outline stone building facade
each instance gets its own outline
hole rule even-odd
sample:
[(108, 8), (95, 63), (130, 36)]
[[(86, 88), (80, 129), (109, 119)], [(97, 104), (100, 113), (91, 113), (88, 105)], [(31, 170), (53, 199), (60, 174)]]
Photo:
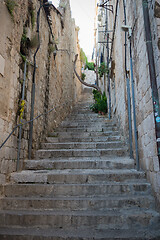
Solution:
[[(143, 8), (143, 4), (147, 4), (149, 11), (149, 21), (150, 19), (152, 41), (156, 75), (156, 80), (158, 92), (160, 92), (160, 49), (159, 45), (160, 39), (160, 1), (158, 0), (146, 1), (118, 0), (102, 1), (98, 1), (99, 4), (97, 16), (97, 21), (99, 26), (105, 26), (104, 40), (107, 41), (107, 32), (109, 36), (109, 57), (107, 54), (107, 45), (105, 44), (98, 43), (98, 36), (97, 39), (97, 52), (105, 46), (103, 51), (104, 59), (107, 64), (107, 55), (109, 59), (109, 78), (110, 82), (106, 81), (106, 91), (109, 98), (109, 89), (110, 87), (111, 105), (112, 118), (116, 118), (125, 140), (130, 144), (129, 135), (128, 104), (128, 92), (130, 93), (131, 105), (131, 118), (133, 155), (136, 160), (137, 156), (136, 153), (134, 124), (133, 105), (133, 94), (131, 86), (132, 74), (130, 54), (130, 49), (132, 54), (133, 80), (134, 85), (135, 101), (136, 124), (138, 144), (138, 153), (140, 168), (146, 171), (148, 178), (152, 184), (156, 197), (160, 200), (160, 170), (159, 165), (160, 163), (157, 155), (157, 144), (154, 115), (155, 115), (153, 104), (153, 93), (151, 85), (152, 80), (150, 76), (150, 72), (146, 41), (144, 15)], [(129, 80), (130, 89), (127, 93), (127, 76)], [(125, 32), (122, 30), (126, 30), (126, 44), (125, 41)], [(123, 25), (128, 26), (128, 29), (123, 28)], [(105, 6), (111, 9), (106, 11)], [(100, 58), (99, 53), (96, 58)], [(125, 43), (126, 47), (126, 56), (125, 53)], [(98, 34), (99, 28), (97, 31), (97, 36)]]
[[(42, 7), (40, 11), (39, 31), (40, 39), (40, 47), (38, 50), (37, 17), (37, 13), (40, 7), (40, 2), (44, 4), (48, 1), (30, 0), (18, 0), (0, 1), (0, 95), (0, 145), (6, 139), (16, 125), (19, 124), (21, 111), (23, 116), (22, 122), (30, 121), (31, 103), (31, 95), (33, 78), (34, 64), (34, 55), (37, 49), (36, 61), (35, 84), (35, 94), (34, 115), (35, 117), (50, 110), (55, 107), (55, 109), (47, 115), (42, 116), (34, 122), (33, 129), (32, 156), (34, 156), (34, 150), (38, 148), (39, 144), (48, 133), (56, 127), (71, 110), (76, 101), (79, 99), (81, 92), (81, 85), (74, 76), (73, 65), (75, 54), (79, 54), (80, 50), (78, 39), (78, 33), (76, 29), (75, 23), (71, 16), (70, 4), (68, 0), (61, 0), (58, 10), (53, 5), (47, 8)], [(18, 139), (19, 130), (17, 128), (7, 142), (0, 150), (0, 183), (6, 181), (7, 174), (16, 170)], [(29, 124), (22, 126), (22, 137), (20, 157), (22, 160), (28, 157)], [(24, 63), (27, 59), (26, 79), (24, 89), (24, 102), (21, 101), (24, 82)], [(81, 67), (80, 61), (77, 61), (77, 70), (80, 75)], [(8, 4), (12, 3), (13, 8)]]

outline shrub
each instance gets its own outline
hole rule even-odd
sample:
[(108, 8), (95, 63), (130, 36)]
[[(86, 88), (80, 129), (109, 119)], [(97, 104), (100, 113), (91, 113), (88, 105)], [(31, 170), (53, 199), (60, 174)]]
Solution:
[(107, 102), (107, 98), (105, 94), (105, 92), (101, 95), (97, 90), (93, 90), (94, 97), (95, 103), (92, 105), (91, 105), (90, 109), (93, 111), (97, 113), (99, 112), (100, 113), (104, 113), (104, 114), (108, 112)]
[(87, 61), (85, 66), (85, 70), (86, 69), (94, 71), (95, 70), (95, 66), (93, 62), (89, 62)]

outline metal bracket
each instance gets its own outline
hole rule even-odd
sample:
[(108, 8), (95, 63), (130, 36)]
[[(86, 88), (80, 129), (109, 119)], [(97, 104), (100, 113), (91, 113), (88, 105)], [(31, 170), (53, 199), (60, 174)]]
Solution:
[(102, 4), (97, 4), (97, 7), (102, 7), (109, 11), (111, 11), (113, 14), (113, 5), (107, 3), (111, 0), (108, 0)]

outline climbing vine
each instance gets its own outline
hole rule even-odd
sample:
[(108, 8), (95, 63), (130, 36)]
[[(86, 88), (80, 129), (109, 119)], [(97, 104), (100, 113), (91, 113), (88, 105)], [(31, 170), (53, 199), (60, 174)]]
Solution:
[(25, 100), (22, 100), (21, 103), (20, 115), (19, 120), (20, 124), (22, 124), (23, 116), (25, 103)]

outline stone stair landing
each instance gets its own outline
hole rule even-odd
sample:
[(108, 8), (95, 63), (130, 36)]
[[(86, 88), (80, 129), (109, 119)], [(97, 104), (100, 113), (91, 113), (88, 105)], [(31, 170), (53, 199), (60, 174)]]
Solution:
[(128, 239), (133, 240), (160, 239), (160, 215), (155, 209), (155, 202), (152, 195), (151, 186), (146, 180), (144, 171), (136, 171), (134, 161), (128, 157), (128, 149), (119, 134), (119, 130), (116, 125), (115, 122), (91, 112), (89, 108), (90, 102), (90, 98), (89, 101), (79, 103), (70, 116), (56, 129), (46, 138), (46, 142), (41, 144), (41, 148), (37, 151), (35, 160), (24, 160), (24, 171), (11, 174), (9, 183), (1, 187), (2, 195), (0, 199), (0, 240), (89, 240), (94, 239), (113, 240), (117, 239), (122, 240)]

